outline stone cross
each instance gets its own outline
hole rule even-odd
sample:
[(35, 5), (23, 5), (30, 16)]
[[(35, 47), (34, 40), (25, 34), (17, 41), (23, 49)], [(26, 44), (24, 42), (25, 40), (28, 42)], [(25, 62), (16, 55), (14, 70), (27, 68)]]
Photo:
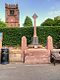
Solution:
[(37, 36), (36, 31), (36, 20), (38, 16), (34, 13), (34, 15), (32, 16), (34, 20), (34, 37), (36, 37)]

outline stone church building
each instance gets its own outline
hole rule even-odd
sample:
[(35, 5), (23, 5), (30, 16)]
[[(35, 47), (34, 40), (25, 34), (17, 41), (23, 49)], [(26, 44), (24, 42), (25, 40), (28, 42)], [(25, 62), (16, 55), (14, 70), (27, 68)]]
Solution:
[(19, 27), (20, 26), (19, 21), (19, 11), (18, 4), (14, 5), (16, 4), (5, 4), (5, 21), (8, 27)]

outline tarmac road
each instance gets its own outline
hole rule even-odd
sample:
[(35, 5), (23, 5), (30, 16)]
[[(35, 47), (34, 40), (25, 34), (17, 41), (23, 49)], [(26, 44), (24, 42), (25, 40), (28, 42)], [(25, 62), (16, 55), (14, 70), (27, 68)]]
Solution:
[(9, 63), (11, 64), (3, 65), (0, 64), (0, 80), (60, 80), (60, 64), (56, 64), (56, 66), (55, 66), (52, 64), (41, 64), (31, 65), (19, 63)]

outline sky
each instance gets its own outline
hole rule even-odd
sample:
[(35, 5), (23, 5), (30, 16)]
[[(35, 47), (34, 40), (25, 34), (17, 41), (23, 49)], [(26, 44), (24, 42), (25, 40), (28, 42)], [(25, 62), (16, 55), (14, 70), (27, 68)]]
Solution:
[(5, 21), (5, 3), (10, 4), (18, 4), (19, 5), (20, 17), (20, 26), (22, 27), (25, 19), (27, 15), (28, 16), (32, 19), (33, 22), (33, 18), (32, 17), (35, 12), (38, 16), (37, 20), (36, 21), (36, 25), (39, 26), (40, 26), (40, 25), (44, 20), (48, 18), (52, 18), (52, 19), (57, 16), (60, 16), (60, 0), (0, 0), (0, 19), (3, 21)]

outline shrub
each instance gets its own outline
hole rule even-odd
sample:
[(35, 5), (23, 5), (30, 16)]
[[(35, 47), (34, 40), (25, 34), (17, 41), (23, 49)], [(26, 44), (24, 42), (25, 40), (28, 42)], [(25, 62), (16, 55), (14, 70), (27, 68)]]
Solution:
[[(10, 46), (15, 46), (19, 45), (20, 47), (21, 43), (21, 40), (22, 36), (26, 36), (27, 38), (28, 45), (29, 44), (31, 44), (33, 35), (33, 27), (26, 28), (22, 27), (24, 28), (0, 28), (0, 32), (3, 32), (4, 36), (3, 34), (3, 46), (7, 46), (5, 45)], [(37, 35), (39, 39), (39, 44), (42, 44), (44, 47), (46, 44), (47, 38), (49, 35), (53, 37), (53, 39), (54, 47), (58, 48), (59, 48), (60, 44), (59, 46), (56, 44), (60, 43), (60, 27), (37, 27)], [(57, 46), (58, 47), (56, 47), (56, 46)]]

